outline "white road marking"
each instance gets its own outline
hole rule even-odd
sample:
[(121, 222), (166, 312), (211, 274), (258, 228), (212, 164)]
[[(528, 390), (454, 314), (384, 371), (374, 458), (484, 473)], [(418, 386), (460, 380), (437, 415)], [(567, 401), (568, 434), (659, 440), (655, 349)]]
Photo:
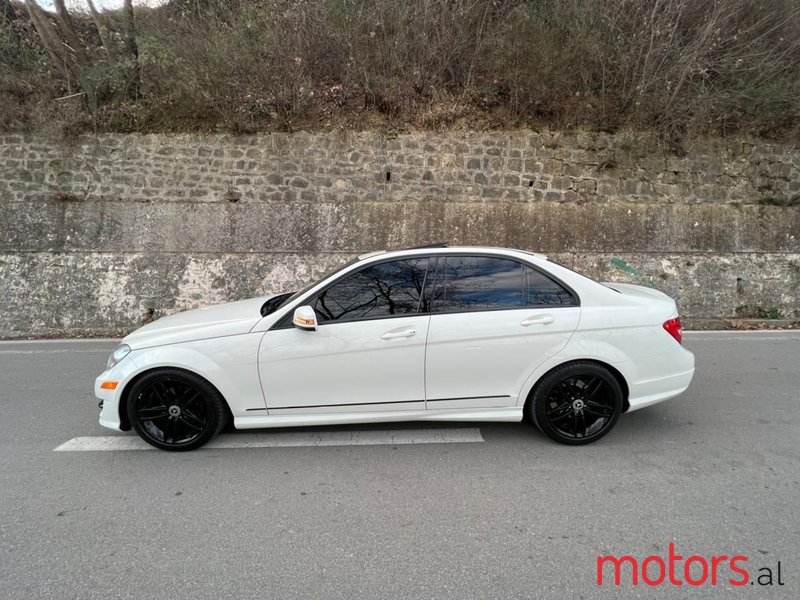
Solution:
[(118, 343), (122, 340), (119, 338), (65, 338), (61, 339), (51, 338), (46, 339), (16, 339), (0, 340), (0, 346), (5, 345), (28, 344), (42, 345), (51, 344), (71, 344), (94, 343)]
[(22, 354), (26, 355), (31, 354), (44, 354), (67, 353), (73, 354), (76, 353), (87, 353), (109, 354), (109, 349), (106, 348), (102, 349), (63, 349), (41, 350), (0, 350), (0, 355), (13, 354)]
[[(427, 444), (444, 443), (476, 443), (484, 441), (478, 428), (460, 428), (458, 429), (430, 429), (408, 430), (308, 432), (290, 432), (222, 435), (208, 443), (202, 448), (217, 449), (291, 447)], [(76, 437), (56, 447), (53, 451), (103, 451), (126, 450), (155, 450), (137, 436), (95, 436), (93, 437)]]

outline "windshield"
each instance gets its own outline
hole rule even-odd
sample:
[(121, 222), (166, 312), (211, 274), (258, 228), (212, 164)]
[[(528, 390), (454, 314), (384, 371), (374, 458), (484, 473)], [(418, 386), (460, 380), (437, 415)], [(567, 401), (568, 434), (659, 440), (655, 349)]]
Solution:
[(266, 316), (273, 313), (280, 308), (286, 305), (301, 296), (324, 280), (354, 264), (359, 261), (359, 258), (354, 258), (346, 263), (335, 268), (327, 272), (321, 277), (299, 290), (300, 291), (282, 293), (267, 300), (261, 307), (261, 315)]

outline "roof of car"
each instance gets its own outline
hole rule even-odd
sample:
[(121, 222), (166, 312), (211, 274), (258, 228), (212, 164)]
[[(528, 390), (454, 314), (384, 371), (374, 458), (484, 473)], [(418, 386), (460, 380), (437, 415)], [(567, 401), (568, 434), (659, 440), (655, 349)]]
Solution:
[(542, 254), (520, 249), (493, 247), (469, 246), (457, 246), (451, 247), (444, 243), (433, 244), (393, 250), (380, 250), (367, 253), (358, 256), (358, 260), (363, 260), (381, 255), (401, 255), (407, 252), (414, 251), (420, 251), (420, 253), (434, 253), (439, 254), (453, 252), (505, 252), (520, 253), (530, 255), (542, 260), (547, 260), (547, 256)]

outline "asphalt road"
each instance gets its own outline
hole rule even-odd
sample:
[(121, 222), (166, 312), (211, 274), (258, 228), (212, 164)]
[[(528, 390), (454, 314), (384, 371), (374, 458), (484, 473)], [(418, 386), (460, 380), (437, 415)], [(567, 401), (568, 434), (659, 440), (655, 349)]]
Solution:
[[(527, 424), (477, 424), (484, 442), (346, 446), (207, 449), (185, 454), (140, 451), (56, 452), (52, 449), (75, 437), (110, 435), (99, 426), (91, 386), (114, 342), (25, 342), (0, 344), (0, 598), (645, 598), (684, 597), (799, 598), (800, 586), (800, 332), (708, 333), (689, 334), (685, 344), (697, 354), (697, 378), (688, 392), (675, 400), (623, 417), (614, 432), (594, 446), (571, 448), (553, 444)], [(773, 570), (773, 586), (733, 587), (725, 581), (737, 575), (720, 566), (718, 586), (631, 585), (613, 586), (611, 570), (603, 587), (596, 584), (597, 555), (667, 556), (670, 541), (681, 556), (744, 555), (753, 580), (764, 566)], [(346, 431), (469, 429), (473, 424), (416, 424), (307, 428), (302, 435)], [(696, 562), (690, 574), (697, 579), (700, 567)], [(776, 580), (780, 560), (782, 586)]]

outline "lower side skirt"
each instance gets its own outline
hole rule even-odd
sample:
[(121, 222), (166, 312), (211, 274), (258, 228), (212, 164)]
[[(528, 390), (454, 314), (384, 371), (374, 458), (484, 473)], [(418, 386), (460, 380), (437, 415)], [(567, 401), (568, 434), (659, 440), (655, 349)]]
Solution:
[(520, 422), (523, 417), (523, 407), (506, 407), (469, 410), (404, 410), (359, 412), (316, 414), (266, 415), (242, 415), (234, 417), (234, 424), (237, 429), (246, 429), (345, 424), (414, 421), (513, 422)]

